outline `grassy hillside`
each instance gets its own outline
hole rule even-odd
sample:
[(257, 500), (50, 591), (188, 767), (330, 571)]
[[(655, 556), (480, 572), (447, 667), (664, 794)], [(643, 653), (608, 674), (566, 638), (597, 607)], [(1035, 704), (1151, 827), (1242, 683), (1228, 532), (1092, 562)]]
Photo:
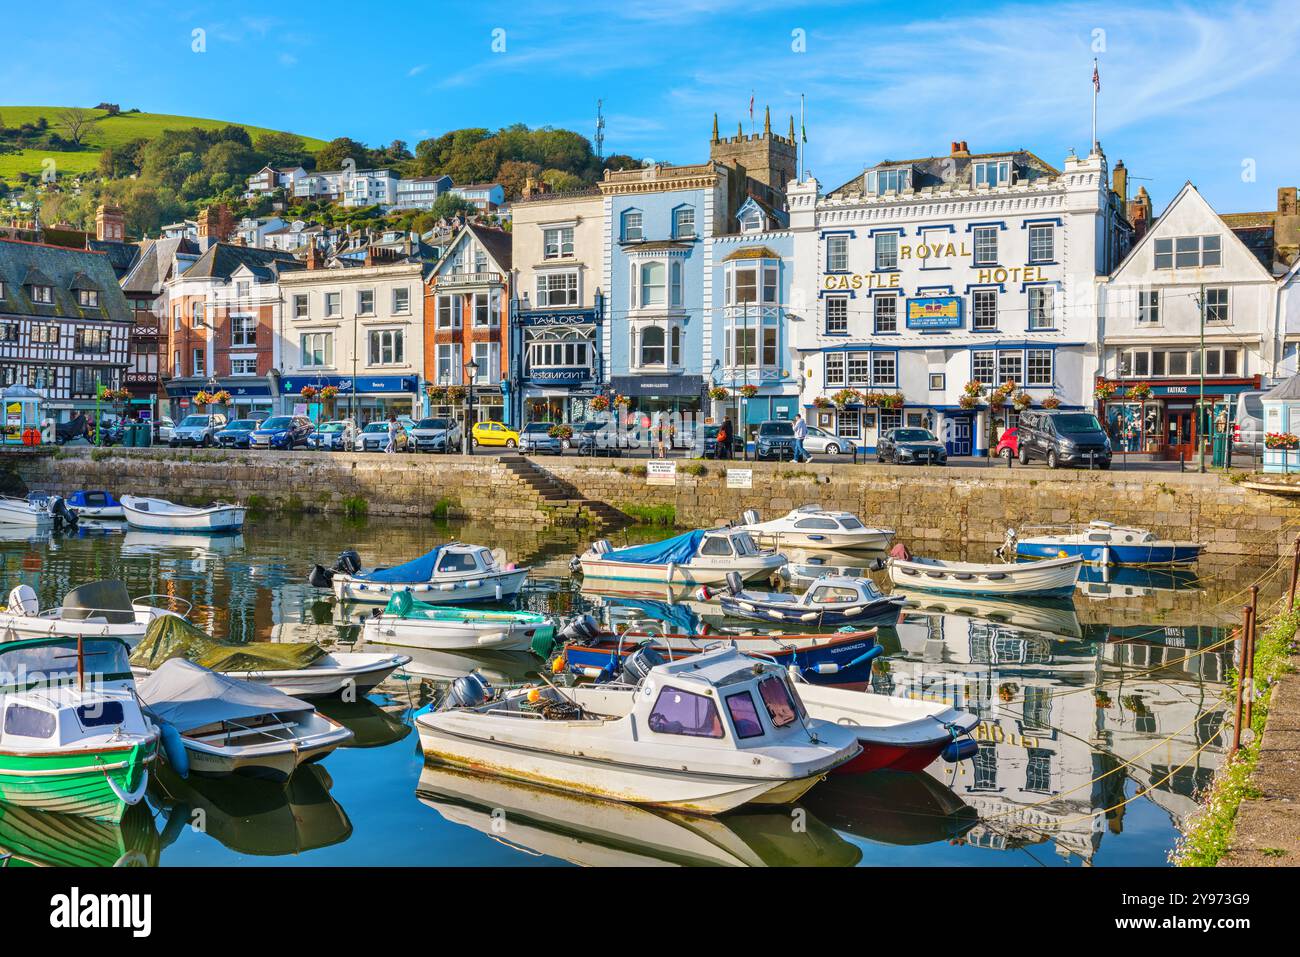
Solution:
[[(211, 129), (230, 125), (231, 121), (152, 113), (122, 113), (112, 117), (103, 111), (91, 111), (100, 120), (85, 138), (86, 149), (70, 152), (30, 149), (10, 154), (0, 154), (0, 178), (13, 180), (19, 172), (40, 174), (44, 158), (53, 158), (62, 173), (77, 173), (96, 169), (101, 149), (122, 145), (138, 138), (155, 138), (168, 129), (184, 130), (195, 127)], [(54, 106), (0, 106), (0, 119), (6, 127), (18, 127), (25, 123), (35, 123), (43, 116), (53, 130), (60, 131), (58, 116), (68, 107)], [(240, 123), (233, 124), (244, 127), (255, 140), (262, 133), (275, 131)], [(315, 151), (324, 145), (324, 141), (303, 136), (306, 148)]]

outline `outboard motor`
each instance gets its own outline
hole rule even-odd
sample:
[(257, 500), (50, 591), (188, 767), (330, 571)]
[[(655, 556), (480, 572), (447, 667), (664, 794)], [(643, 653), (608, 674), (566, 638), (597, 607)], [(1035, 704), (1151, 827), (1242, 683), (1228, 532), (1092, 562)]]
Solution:
[(56, 528), (72, 528), (76, 527), (78, 520), (77, 512), (69, 507), (63, 498), (55, 496), (51, 499), (49, 505), (49, 511), (53, 515)]
[(323, 589), (331, 589), (334, 572), (319, 564), (315, 564), (312, 568), (308, 576), (308, 582), (313, 587)]
[(349, 549), (340, 553), (336, 561), (334, 568), (335, 571), (348, 575), (354, 575), (361, 570), (361, 561), (358, 553), (355, 550)]
[(760, 521), (760, 513), (755, 509), (747, 509), (742, 512), (742, 525), (757, 525)]
[(39, 600), (35, 591), (30, 585), (20, 584), (12, 589), (8, 598), (7, 610), (10, 614), (26, 616), (35, 615), (39, 612)]
[(442, 704), (442, 709), (473, 707), (484, 703), (493, 696), (493, 688), (478, 672), (471, 672), (455, 679), (452, 683)]
[(1008, 562), (1012, 562), (1016, 559), (1018, 540), (1018, 536), (1017, 531), (1013, 528), (1008, 528), (1005, 533), (1003, 544), (994, 550), (995, 556), (1004, 561)]
[(556, 636), (558, 644), (567, 644), (590, 645), (599, 637), (600, 627), (596, 619), (587, 613), (572, 620), (559, 629)]
[(639, 646), (624, 658), (623, 664), (618, 679), (623, 683), (635, 686), (650, 674), (651, 669), (665, 662), (665, 658), (657, 651), (647, 643)]
[(731, 571), (725, 575), (726, 587), (729, 594), (734, 597), (740, 595), (743, 590), (743, 580), (739, 572)]

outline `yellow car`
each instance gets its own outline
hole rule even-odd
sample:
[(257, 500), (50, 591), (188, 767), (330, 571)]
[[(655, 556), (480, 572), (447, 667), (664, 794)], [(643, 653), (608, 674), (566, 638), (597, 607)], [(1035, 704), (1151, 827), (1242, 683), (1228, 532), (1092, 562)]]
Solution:
[(488, 420), (475, 423), (471, 433), (472, 442), (474, 446), (494, 446), (512, 448), (517, 448), (519, 443), (519, 433), (509, 428), (500, 422)]

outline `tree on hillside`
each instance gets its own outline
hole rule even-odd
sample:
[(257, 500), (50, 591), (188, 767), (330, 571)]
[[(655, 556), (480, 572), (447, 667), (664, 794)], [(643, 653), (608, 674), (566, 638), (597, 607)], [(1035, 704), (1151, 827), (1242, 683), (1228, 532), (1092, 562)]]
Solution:
[(471, 215), (477, 212), (477, 207), (462, 197), (452, 193), (444, 193), (435, 200), (430, 212), (435, 221), (443, 219), (449, 220), (458, 215)]
[(315, 158), (306, 148), (304, 139), (291, 133), (275, 132), (268, 132), (260, 135), (254, 140), (253, 147), (263, 157), (266, 164), (276, 168), (292, 167), (300, 165), (307, 169), (314, 168)]
[(82, 146), (85, 137), (94, 130), (98, 119), (88, 110), (76, 107), (72, 107), (59, 113), (57, 119), (60, 126), (66, 131), (68, 140), (77, 147)]
[(329, 142), (316, 153), (316, 160), (318, 168), (324, 170), (338, 170), (342, 168), (345, 160), (349, 159), (353, 160), (358, 168), (364, 168), (368, 166), (369, 152), (364, 145), (348, 137), (339, 137)]
[(495, 181), (501, 184), (504, 189), (507, 201), (518, 198), (521, 194), (526, 182), (530, 178), (537, 181), (541, 180), (542, 168), (538, 163), (516, 160), (507, 160), (500, 165), (495, 176)]
[(584, 181), (578, 176), (572, 173), (557, 169), (548, 169), (542, 173), (542, 181), (554, 192), (564, 192), (581, 189), (584, 185)]
[(642, 162), (631, 156), (626, 154), (613, 154), (605, 158), (602, 165), (605, 170), (621, 170), (641, 168)]

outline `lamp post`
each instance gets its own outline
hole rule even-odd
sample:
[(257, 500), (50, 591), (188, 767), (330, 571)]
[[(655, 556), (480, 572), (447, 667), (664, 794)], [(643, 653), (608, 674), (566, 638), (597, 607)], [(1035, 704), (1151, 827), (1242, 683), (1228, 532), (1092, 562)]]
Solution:
[(1205, 461), (1205, 445), (1202, 433), (1202, 419), (1206, 416), (1205, 409), (1205, 286), (1201, 283), (1197, 299), (1199, 318), (1199, 398), (1197, 406), (1194, 429), (1198, 448), (1198, 472), (1202, 473), (1206, 472)]
[(465, 364), (464, 368), (468, 384), (467, 403), (465, 417), (465, 427), (463, 433), (463, 444), (464, 454), (473, 455), (473, 437), (472, 439), (474, 400), (474, 385), (478, 370), (477, 362), (471, 357)]

